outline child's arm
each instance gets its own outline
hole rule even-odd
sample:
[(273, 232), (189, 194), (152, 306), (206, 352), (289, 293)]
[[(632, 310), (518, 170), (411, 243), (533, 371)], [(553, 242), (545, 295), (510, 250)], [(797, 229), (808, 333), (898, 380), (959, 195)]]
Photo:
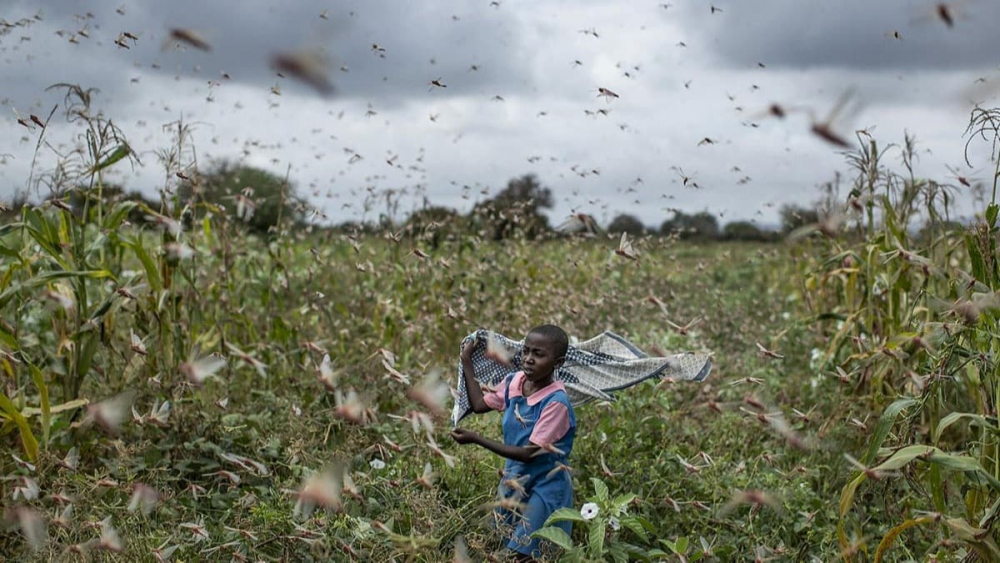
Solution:
[(472, 361), (472, 353), (479, 341), (478, 337), (463, 347), (461, 356), (466, 388), (470, 406), (474, 413), (485, 413), (492, 410), (485, 402), (483, 393), (480, 385), (475, 376), (475, 370)]
[(484, 437), (475, 432), (459, 427), (452, 429), (451, 435), (454, 440), (460, 444), (465, 444), (472, 443), (477, 444), (494, 453), (511, 460), (527, 463), (533, 460), (541, 448), (537, 445), (531, 444), (525, 447), (509, 445)]

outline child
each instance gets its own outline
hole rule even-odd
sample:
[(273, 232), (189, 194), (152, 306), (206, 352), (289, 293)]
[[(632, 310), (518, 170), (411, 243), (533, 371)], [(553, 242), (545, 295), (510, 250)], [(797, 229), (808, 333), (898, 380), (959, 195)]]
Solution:
[[(503, 444), (461, 427), (454, 428), (451, 435), (458, 444), (477, 444), (507, 459), (498, 491), (501, 500), (510, 499), (505, 505), (516, 509), (501, 508), (497, 514), (514, 528), (506, 547), (518, 553), (518, 561), (529, 561), (540, 556), (539, 540), (529, 535), (543, 527), (546, 520), (556, 509), (573, 506), (573, 494), (567, 459), (572, 449), (576, 424), (574, 411), (562, 382), (553, 380), (553, 374), (565, 361), (569, 343), (565, 332), (555, 325), (542, 325), (532, 329), (525, 338), (521, 358), (522, 371), (508, 375), (493, 393), (484, 394), (475, 376), (472, 354), (479, 341), (478, 337), (462, 349), (461, 359), (470, 406), (474, 413), (484, 413), (493, 410), (503, 411)], [(570, 533), (571, 522), (565, 521), (555, 524)]]

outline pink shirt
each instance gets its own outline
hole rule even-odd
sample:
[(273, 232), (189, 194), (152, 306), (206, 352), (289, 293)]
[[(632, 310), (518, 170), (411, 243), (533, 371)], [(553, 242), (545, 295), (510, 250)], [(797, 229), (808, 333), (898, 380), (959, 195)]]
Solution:
[[(564, 404), (557, 402), (551, 402), (543, 410), (534, 423), (529, 441), (538, 446), (555, 443), (564, 436), (569, 429), (570, 425), (568, 410)], [(484, 393), (484, 402), (491, 408), (498, 411), (503, 411), (505, 407), (504, 395), (506, 389), (506, 378), (498, 388), (488, 393)], [(524, 399), (530, 407), (536, 405), (545, 397), (558, 390), (566, 391), (563, 383), (559, 381), (554, 381), (545, 387), (536, 391)], [(515, 374), (510, 383), (509, 398), (522, 397), (522, 387), (525, 380), (524, 373), (519, 371)]]

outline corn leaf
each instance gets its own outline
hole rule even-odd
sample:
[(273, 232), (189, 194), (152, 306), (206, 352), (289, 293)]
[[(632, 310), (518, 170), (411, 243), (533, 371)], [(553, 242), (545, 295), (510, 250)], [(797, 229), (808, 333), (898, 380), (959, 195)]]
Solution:
[(939, 440), (941, 434), (947, 427), (964, 418), (970, 419), (970, 425), (986, 427), (996, 429), (995, 425), (989, 423), (985, 416), (972, 413), (962, 413), (957, 412), (951, 413), (940, 420), (932, 435), (932, 441), (935, 445)]
[(74, 277), (79, 278), (88, 278), (101, 279), (108, 278), (117, 281), (113, 273), (105, 269), (100, 270), (68, 271), (56, 271), (38, 275), (28, 281), (28, 285), (33, 286), (37, 286), (58, 279), (62, 279)]
[(898, 399), (889, 405), (883, 412), (878, 421), (867, 451), (861, 461), (862, 463), (867, 465), (873, 462), (879, 449), (886, 438), (900, 412), (908, 407), (920, 403), (916, 399), (907, 397)]
[(38, 458), (39, 446), (37, 440), (34, 435), (29, 426), (27, 420), (15, 407), (9, 398), (4, 394), (0, 392), (0, 409), (6, 417), (14, 422), (17, 426), (19, 430), (23, 448), (30, 461), (34, 461)]
[(90, 170), (91, 174), (98, 172), (114, 164), (127, 157), (131, 152), (131, 150), (127, 143), (122, 143), (102, 160), (93, 166)]
[(974, 458), (946, 453), (935, 447), (924, 445), (914, 445), (900, 449), (881, 464), (873, 469), (878, 470), (891, 470), (898, 469), (908, 464), (915, 459), (920, 458), (948, 469), (973, 473), (986, 481), (996, 490), (1000, 491), (1000, 482), (984, 469), (980, 462)]
[(111, 212), (105, 217), (104, 224), (104, 228), (112, 231), (118, 229), (130, 211), (136, 207), (138, 203), (131, 201), (124, 201), (117, 204)]
[(151, 288), (154, 292), (159, 293), (162, 289), (162, 279), (156, 265), (148, 253), (142, 245), (141, 240), (138, 238), (123, 241), (124, 245), (132, 249), (142, 264), (146, 274), (146, 278)]
[(32, 364), (29, 368), (32, 378), (39, 391), (40, 399), (42, 429), (43, 439), (42, 444), (47, 448), (49, 438), (51, 419), (50, 401), (48, 391), (48, 387), (44, 379), (44, 376), (39, 368)]
[(860, 473), (856, 478), (846, 485), (842, 491), (841, 498), (839, 505), (839, 512), (841, 519), (851, 509), (855, 492), (857, 488), (866, 478), (864, 473)]
[(28, 232), (32, 239), (36, 242), (45, 250), (49, 257), (56, 261), (65, 270), (69, 270), (70, 266), (63, 256), (63, 253), (58, 243), (58, 236), (55, 230), (45, 218), (40, 214), (38, 210), (31, 208), (25, 208), (24, 215)]
[(934, 522), (934, 518), (930, 517), (920, 517), (922, 518), (909, 519), (889, 530), (878, 545), (875, 554), (875, 563), (880, 563), (885, 552), (890, 548), (892, 544), (899, 535), (908, 528), (922, 524)]
[(972, 276), (983, 283), (989, 283), (986, 266), (977, 241), (971, 234), (966, 233), (965, 238), (966, 246), (972, 267)]
[[(51, 414), (56, 414), (75, 409), (89, 405), (89, 400), (85, 398), (81, 398), (65, 402), (55, 406), (51, 406), (50, 411)], [(26, 417), (40, 415), (41, 413), (41, 409), (34, 407), (26, 407), (20, 412)]]
[(19, 348), (19, 345), (14, 335), (10, 332), (0, 323), (0, 343), (2, 343), (9, 348), (15, 350)]

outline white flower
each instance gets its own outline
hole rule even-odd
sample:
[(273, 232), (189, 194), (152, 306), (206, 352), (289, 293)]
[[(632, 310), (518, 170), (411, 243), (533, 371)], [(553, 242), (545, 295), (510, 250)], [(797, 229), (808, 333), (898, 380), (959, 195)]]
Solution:
[(375, 458), (370, 461), (370, 465), (373, 469), (378, 470), (384, 469), (386, 465), (384, 461), (377, 458)]
[(591, 502), (583, 505), (581, 509), (581, 516), (586, 520), (590, 520), (597, 516), (599, 509), (597, 504)]
[(610, 517), (609, 519), (609, 523), (612, 529), (612, 530), (617, 531), (619, 530), (621, 526), (619, 521), (618, 519), (614, 517)]
[(817, 348), (812, 348), (810, 358), (810, 369), (815, 370), (819, 368), (820, 362), (825, 356), (825, 352)]

